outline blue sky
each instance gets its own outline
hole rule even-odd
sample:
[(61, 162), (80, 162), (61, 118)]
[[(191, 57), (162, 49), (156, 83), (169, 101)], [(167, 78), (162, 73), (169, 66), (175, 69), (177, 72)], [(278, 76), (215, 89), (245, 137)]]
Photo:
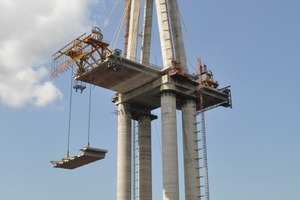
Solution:
[[(299, 121), (300, 75), (300, 2), (296, 0), (278, 0), (226, 1), (216, 0), (187, 1), (179, 0), (181, 14), (187, 28), (183, 35), (189, 35), (193, 44), (197, 49), (195, 56), (190, 43), (186, 38), (186, 50), (190, 61), (196, 65), (197, 55), (214, 73), (214, 78), (223, 86), (231, 85), (233, 102), (233, 109), (217, 108), (206, 113), (206, 123), (210, 188), (211, 199), (230, 200), (279, 200), (283, 199), (298, 200), (300, 196), (299, 186), (300, 182), (300, 125)], [(0, 198), (8, 200), (69, 199), (77, 200), (85, 198), (98, 199), (116, 199), (116, 179), (117, 117), (114, 113), (116, 106), (110, 102), (113, 92), (99, 88), (92, 88), (91, 146), (108, 149), (107, 157), (103, 160), (72, 171), (51, 168), (49, 161), (62, 157), (66, 151), (67, 141), (70, 74), (66, 73), (54, 80), (48, 78), (52, 54), (97, 23), (102, 26), (113, 5), (113, 1), (88, 0), (84, 1), (44, 1), (40, 4), (30, 0), (19, 2), (13, 0), (8, 2), (0, 1), (0, 21), (2, 25), (0, 36), (0, 146), (1, 154), (0, 177)], [(77, 155), (79, 149), (87, 144), (88, 89), (83, 94), (73, 93), (73, 103), (71, 129), (71, 155)], [(161, 183), (160, 118), (153, 122), (152, 134), (153, 142), (153, 199), (161, 199), (162, 188)], [(104, 33), (106, 39), (111, 40), (123, 5), (122, 1), (118, 6), (117, 12), (110, 22)], [(160, 56), (155, 42), (151, 59), (155, 64)], [(178, 130), (179, 148), (181, 148), (181, 132)], [(181, 188), (183, 185), (182, 172), (180, 172)], [(159, 109), (152, 112), (160, 117)], [(122, 50), (122, 41), (116, 46)], [(182, 188), (179, 195), (184, 200)], [(181, 160), (182, 154), (180, 149), (179, 155)], [(180, 111), (177, 116), (180, 122)]]

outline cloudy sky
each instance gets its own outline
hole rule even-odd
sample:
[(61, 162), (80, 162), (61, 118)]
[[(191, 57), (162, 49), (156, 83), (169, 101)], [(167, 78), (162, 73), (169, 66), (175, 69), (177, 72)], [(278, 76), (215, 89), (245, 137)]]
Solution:
[[(232, 200), (298, 200), (300, 196), (300, 144), (299, 102), (300, 96), (300, 0), (255, 0), (249, 1), (233, 0), (229, 1), (215, 0), (178, 0), (181, 12), (186, 28), (183, 32), (186, 40), (186, 49), (190, 62), (195, 64), (198, 56), (213, 71), (215, 79), (223, 86), (232, 85), (233, 109), (220, 108), (207, 112), (206, 121), (211, 199)], [(51, 57), (55, 52), (95, 25), (102, 27), (114, 4), (114, 0), (45, 0), (41, 1), (27, 0), (0, 0), (0, 150), (1, 154), (0, 177), (0, 199), (13, 200), (37, 200), (70, 199), (77, 200), (85, 198), (100, 199), (116, 199), (117, 118), (115, 114), (116, 106), (110, 102), (113, 92), (96, 87), (92, 87), (91, 144), (96, 147), (108, 149), (107, 159), (72, 171), (52, 169), (48, 161), (58, 159), (65, 154), (66, 148), (69, 115), (70, 71), (55, 79), (50, 79)], [(82, 94), (73, 92), (73, 97), (71, 121), (71, 154), (78, 154), (78, 150), (86, 144), (88, 117), (88, 90)], [(160, 109), (152, 111), (159, 118), (153, 122), (152, 130), (153, 154), (153, 199), (162, 199), (161, 170), (161, 154)], [(114, 14), (104, 32), (104, 38), (108, 40), (112, 39), (122, 13), (124, 1), (120, 1)], [(180, 130), (181, 114), (178, 110), (178, 132), (180, 183), (180, 197), (184, 200), (182, 164), (182, 135)], [(155, 65), (161, 63), (157, 31), (154, 27), (151, 60)], [(122, 42), (118, 42), (117, 48), (123, 49)]]
[(13, 107), (19, 107), (26, 106), (31, 104), (35, 106), (42, 107), (46, 106), (62, 98), (63, 95), (57, 87), (48, 79), (49, 75), (49, 64), (51, 56), (62, 44), (81, 33), (86, 31), (87, 28), (92, 25), (89, 7), (95, 5), (100, 6), (99, 2), (91, 0), (77, 1), (62, 1), (58, 0), (44, 1), (32, 1), (28, 0), (22, 1), (13, 0), (11, 1), (0, 1), (0, 21), (1, 25), (0, 42), (0, 67), (0, 81), (0, 98), (1, 102)]

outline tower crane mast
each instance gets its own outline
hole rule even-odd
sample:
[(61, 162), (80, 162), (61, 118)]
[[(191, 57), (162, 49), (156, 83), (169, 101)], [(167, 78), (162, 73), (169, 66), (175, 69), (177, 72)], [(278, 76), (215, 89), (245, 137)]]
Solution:
[(204, 190), (205, 194), (204, 195), (206, 200), (210, 200), (209, 189), (209, 182), (207, 154), (206, 134), (205, 121), (204, 99), (203, 95), (203, 91), (201, 87), (203, 84), (203, 75), (207, 74), (206, 73), (206, 66), (202, 64), (201, 63), (200, 59), (198, 59), (198, 66), (199, 82), (200, 90), (199, 88), (200, 106), (200, 111), (199, 109), (200, 115), (200, 121), (201, 127), (200, 134), (201, 132), (202, 156), (203, 164), (201, 168), (203, 172), (204, 184)]

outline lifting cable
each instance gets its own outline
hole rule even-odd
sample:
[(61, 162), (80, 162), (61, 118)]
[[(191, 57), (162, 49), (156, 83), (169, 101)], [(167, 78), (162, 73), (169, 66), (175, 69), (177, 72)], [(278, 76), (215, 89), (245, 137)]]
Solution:
[[(180, 18), (185, 31), (186, 31), (189, 44), (191, 47), (193, 53), (196, 58), (198, 57), (197, 51), (194, 45), (195, 44), (192, 39), (188, 30), (185, 23), (180, 11), (179, 9), (179, 16)], [(197, 69), (192, 65), (191, 61), (187, 58), (188, 61), (190, 65), (191, 65), (195, 72), (196, 72), (199, 70)]]
[(72, 88), (73, 84), (73, 66), (72, 68), (71, 75), (70, 88), (70, 92), (69, 107), (69, 114), (68, 119), (69, 117), (68, 125), (68, 129), (67, 144), (67, 152), (66, 157), (69, 158), (70, 144), (71, 127), (71, 122), (72, 106), (72, 100), (73, 86)]
[(92, 103), (92, 83), (91, 85), (92, 79), (92, 73), (90, 77), (89, 92), (89, 103), (88, 118), (88, 130), (87, 143), (87, 147), (91, 146), (90, 145), (90, 135), (91, 119)]
[(90, 83), (89, 92), (89, 105), (88, 120), (88, 138), (87, 138), (88, 140), (87, 147), (91, 146), (90, 145), (90, 132), (91, 118), (91, 107), (92, 99), (91, 101), (92, 96), (91, 93), (92, 93), (91, 89), (92, 91), (92, 86)]
[(113, 48), (111, 49), (115, 49), (115, 47), (117, 43), (121, 30), (122, 25), (125, 17), (125, 8), (122, 15), (122, 16), (118, 24), (117, 29), (114, 34), (112, 41), (112, 44)]
[[(71, 131), (72, 111), (73, 93), (73, 66), (72, 68), (71, 74), (70, 87), (70, 94), (69, 101), (68, 126), (67, 144), (67, 149), (66, 158), (69, 158), (70, 156), (70, 147)], [(89, 103), (88, 120), (88, 126), (87, 147), (91, 146), (90, 145), (90, 133), (91, 119), (91, 115), (92, 97), (92, 86), (90, 83), (89, 96)]]
[(129, 3), (126, 4), (128, 5), (126, 5), (124, 10), (123, 11), (122, 16), (117, 27), (117, 29), (115, 33), (114, 34), (112, 41), (112, 46), (113, 48), (111, 49), (115, 49), (117, 43), (121, 30), (122, 26), (124, 22), (125, 16), (129, 7)]
[(108, 17), (105, 21), (103, 26), (101, 30), (102, 30), (102, 34), (103, 33), (110, 20), (111, 17), (114, 12), (115, 9), (117, 5), (119, 0), (116, 0), (112, 9)]

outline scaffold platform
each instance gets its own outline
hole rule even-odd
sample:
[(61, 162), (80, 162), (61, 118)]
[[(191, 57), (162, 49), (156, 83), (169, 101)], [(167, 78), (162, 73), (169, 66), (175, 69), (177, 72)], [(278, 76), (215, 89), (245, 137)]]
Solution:
[[(113, 53), (107, 57), (107, 59), (94, 68), (88, 70), (74, 79), (114, 91), (118, 94), (122, 94), (122, 99), (118, 98), (118, 95), (112, 98), (114, 103), (122, 102), (126, 102), (134, 105), (135, 109), (146, 108), (152, 110), (160, 107), (160, 92), (167, 90), (172, 90), (176, 95), (179, 100), (194, 99), (198, 102), (200, 95), (199, 91), (202, 91), (205, 109), (218, 105), (219, 106), (230, 107), (231, 105), (230, 89), (218, 89), (203, 85), (199, 85), (199, 81), (196, 76), (185, 74), (183, 75), (171, 74), (171, 68), (163, 70), (155, 66), (139, 63), (129, 59), (125, 58), (117, 54)], [(197, 110), (201, 109), (199, 103), (197, 105)], [(180, 110), (180, 101), (177, 107)]]
[[(205, 86), (200, 86), (200, 91), (202, 91), (204, 103), (203, 101), (203, 107), (205, 110), (209, 110), (211, 108), (216, 107), (214, 106), (232, 107), (231, 96), (231, 92), (229, 88), (230, 86), (220, 89), (216, 89)], [(198, 109), (197, 110), (201, 109), (200, 108), (200, 105), (197, 105)]]
[(150, 82), (161, 77), (163, 73), (167, 73), (160, 69), (146, 64), (142, 64), (120, 56), (114, 54), (110, 54), (106, 60), (102, 62), (96, 67), (87, 71), (74, 79), (85, 82), (104, 88), (121, 93), (125, 93), (130, 91), (140, 86)]

